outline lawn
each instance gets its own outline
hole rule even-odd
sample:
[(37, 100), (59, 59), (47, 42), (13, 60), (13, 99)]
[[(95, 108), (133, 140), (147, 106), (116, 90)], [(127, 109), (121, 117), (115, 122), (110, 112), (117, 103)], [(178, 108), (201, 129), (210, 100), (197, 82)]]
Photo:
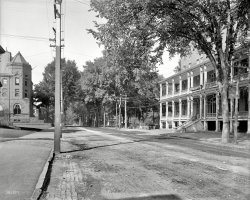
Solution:
[(34, 130), (18, 130), (14, 129), (0, 128), (0, 138), (18, 138), (29, 134), (34, 133)]

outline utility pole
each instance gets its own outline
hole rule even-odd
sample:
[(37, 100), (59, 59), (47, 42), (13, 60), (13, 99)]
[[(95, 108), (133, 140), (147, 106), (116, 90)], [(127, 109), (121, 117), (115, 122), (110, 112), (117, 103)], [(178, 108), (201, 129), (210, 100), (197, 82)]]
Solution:
[(117, 129), (117, 120), (118, 122), (117, 115), (117, 98), (116, 100), (116, 117), (115, 121), (116, 125), (115, 123), (116, 126), (115, 126)]
[(125, 95), (125, 111), (124, 109), (125, 115), (124, 113), (125, 119), (125, 129), (127, 129), (127, 95)]
[(105, 106), (103, 106), (103, 126), (105, 129), (105, 120), (106, 122), (105, 113)]
[(119, 124), (118, 125), (120, 130), (121, 126), (121, 97), (120, 95), (119, 104)]
[(61, 8), (62, 0), (55, 0), (54, 5), (54, 13), (56, 21), (56, 51), (55, 70), (55, 123), (54, 142), (54, 153), (59, 155), (60, 151), (60, 147), (61, 129), (61, 110), (60, 112), (61, 106), (60, 98), (61, 96), (61, 88), (60, 84), (61, 80)]

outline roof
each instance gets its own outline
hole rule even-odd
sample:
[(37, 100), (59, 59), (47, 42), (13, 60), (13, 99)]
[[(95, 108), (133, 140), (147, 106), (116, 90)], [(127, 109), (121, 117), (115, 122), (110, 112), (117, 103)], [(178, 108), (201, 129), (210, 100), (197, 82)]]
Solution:
[(5, 51), (0, 44), (0, 54), (5, 53)]
[(20, 52), (18, 52), (14, 57), (10, 63), (11, 64), (15, 64), (13, 63), (18, 64), (28, 64), (28, 63), (24, 58)]

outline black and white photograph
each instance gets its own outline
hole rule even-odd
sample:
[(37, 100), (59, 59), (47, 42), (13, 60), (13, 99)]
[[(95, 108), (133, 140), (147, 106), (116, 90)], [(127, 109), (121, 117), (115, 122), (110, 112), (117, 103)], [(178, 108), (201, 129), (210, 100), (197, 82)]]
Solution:
[(250, 0), (0, 0), (0, 200), (250, 200)]

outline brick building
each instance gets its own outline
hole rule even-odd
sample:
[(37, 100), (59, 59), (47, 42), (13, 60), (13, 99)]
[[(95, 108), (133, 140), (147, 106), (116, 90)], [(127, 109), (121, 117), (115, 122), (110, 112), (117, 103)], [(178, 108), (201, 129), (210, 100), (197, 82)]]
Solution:
[[(195, 50), (190, 56), (181, 59), (181, 65), (182, 71), (174, 75), (167, 78), (160, 82), (160, 127), (163, 129), (183, 129), (190, 131), (210, 130), (213, 131), (221, 131), (222, 127), (222, 120), (221, 99), (215, 77), (215, 72), (210, 62), (205, 55), (199, 55)], [(239, 49), (234, 56), (234, 60), (231, 70), (230, 81), (231, 89), (229, 97), (230, 105), (229, 104), (230, 124), (230, 128), (232, 132), (234, 117), (235, 93), (236, 78), (239, 73), (237, 67), (233, 67), (239, 64), (246, 67), (241, 72), (239, 86), (239, 123), (238, 130), (242, 132), (250, 132), (250, 127), (248, 127), (248, 120), (250, 120), (248, 109), (248, 100), (249, 90), (248, 85), (250, 81), (247, 68), (249, 68), (247, 51), (243, 49)]]
[(13, 58), (10, 52), (6, 51), (0, 46), (0, 79), (1, 83), (0, 94), (0, 117), (1, 123), (6, 123), (10, 121), (11, 123), (16, 122), (29, 122), (33, 116), (32, 91), (32, 70), (31, 66), (24, 58), (19, 51)]

